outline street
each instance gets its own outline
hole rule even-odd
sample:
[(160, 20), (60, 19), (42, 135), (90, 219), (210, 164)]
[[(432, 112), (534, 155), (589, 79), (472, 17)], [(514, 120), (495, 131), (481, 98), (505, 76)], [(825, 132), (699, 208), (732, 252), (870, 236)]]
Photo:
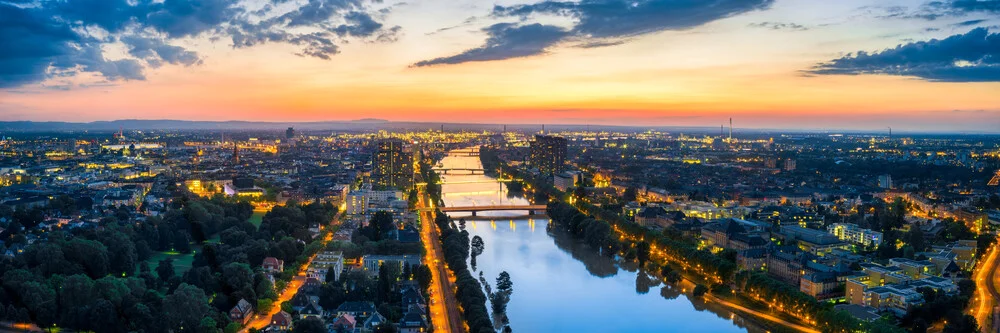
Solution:
[(432, 271), (432, 283), (429, 289), (430, 297), (430, 314), (435, 332), (448, 332), (459, 333), (464, 332), (462, 319), (455, 296), (453, 286), (450, 278), (450, 273), (444, 261), (443, 251), (434, 220), (433, 213), (425, 208), (431, 207), (427, 193), (421, 187), (417, 205), (422, 223), (420, 230), (421, 238), (426, 252), (424, 262)]
[(997, 245), (992, 245), (984, 260), (979, 266), (979, 268), (974, 275), (976, 287), (976, 291), (973, 300), (970, 304), (971, 311), (979, 324), (982, 332), (995, 332), (990, 328), (994, 326), (992, 322), (993, 310), (997, 305), (997, 300), (1000, 296), (997, 286), (1000, 282), (996, 273), (998, 266), (998, 259), (1000, 257), (997, 253)]
[[(271, 317), (281, 311), (281, 305), (285, 302), (290, 300), (295, 295), (305, 282), (307, 269), (311, 264), (316, 255), (314, 253), (306, 263), (299, 267), (293, 279), (287, 284), (285, 289), (274, 302), (269, 312), (263, 315), (258, 313), (254, 315), (254, 318), (243, 327), (239, 332), (246, 332), (251, 328), (262, 329), (270, 324)], [(323, 244), (326, 245), (332, 238), (333, 233), (331, 232), (324, 235)], [(334, 225), (339, 221), (340, 213), (338, 213), (331, 221), (329, 225)]]

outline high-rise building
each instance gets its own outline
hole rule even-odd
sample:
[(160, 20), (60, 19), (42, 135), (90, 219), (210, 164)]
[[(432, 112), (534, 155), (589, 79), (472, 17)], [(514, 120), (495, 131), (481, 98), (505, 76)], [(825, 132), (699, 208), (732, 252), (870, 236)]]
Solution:
[(404, 142), (399, 139), (387, 139), (378, 141), (376, 149), (372, 157), (372, 171), (371, 175), (372, 183), (376, 185), (398, 188), (404, 188), (408, 187), (412, 184), (413, 170), (413, 154), (404, 149)]
[(784, 164), (784, 169), (787, 171), (794, 171), (796, 168), (796, 160), (790, 158), (786, 160)]
[(541, 174), (553, 175), (563, 171), (567, 152), (567, 139), (560, 137), (541, 135), (536, 135), (535, 140), (530, 143), (530, 152), (529, 161), (531, 165), (539, 170)]
[(881, 188), (885, 189), (889, 189), (893, 188), (893, 184), (891, 175), (887, 174), (883, 174), (883, 175), (878, 176), (878, 186)]
[(293, 127), (290, 127), (286, 129), (286, 138), (289, 139), (294, 138), (295, 136), (295, 131)]

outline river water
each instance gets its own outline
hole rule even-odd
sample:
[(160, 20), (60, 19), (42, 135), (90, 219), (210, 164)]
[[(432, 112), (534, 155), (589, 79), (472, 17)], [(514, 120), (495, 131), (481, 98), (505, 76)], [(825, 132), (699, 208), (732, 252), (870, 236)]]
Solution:
[[(479, 212), (477, 218), (471, 218), (467, 212), (450, 214), (456, 221), (463, 216), (468, 219), (465, 227), (470, 233), (470, 237), (478, 235), (484, 240), (485, 250), (476, 260), (474, 276), (481, 271), (492, 286), (501, 271), (510, 273), (514, 291), (507, 308), (508, 323), (515, 332), (764, 332), (752, 323), (718, 306), (689, 298), (692, 286), (662, 284), (637, 270), (634, 264), (625, 264), (603, 255), (572, 238), (557, 228), (548, 231), (549, 220), (545, 215), (525, 216), (526, 212)], [(506, 189), (492, 177), (456, 173), (442, 176), (442, 198), (447, 206), (500, 205), (527, 204), (528, 200), (518, 196), (509, 197)], [(449, 155), (440, 162), (446, 168), (482, 168), (478, 157)]]

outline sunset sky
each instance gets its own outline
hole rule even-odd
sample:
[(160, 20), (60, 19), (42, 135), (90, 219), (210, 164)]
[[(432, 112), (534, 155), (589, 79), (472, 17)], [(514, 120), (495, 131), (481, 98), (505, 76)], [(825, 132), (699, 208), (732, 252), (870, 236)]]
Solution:
[(893, 1), (889, 0), (582, 0), (477, 1), (467, 0), (234, 0), (0, 0), (0, 120), (79, 121), (142, 119), (316, 121), (379, 118), (397, 121), (606, 124), (654, 126), (718, 126), (732, 117), (741, 127), (823, 129), (895, 129), (915, 131), (1000, 132), (1000, 0)]

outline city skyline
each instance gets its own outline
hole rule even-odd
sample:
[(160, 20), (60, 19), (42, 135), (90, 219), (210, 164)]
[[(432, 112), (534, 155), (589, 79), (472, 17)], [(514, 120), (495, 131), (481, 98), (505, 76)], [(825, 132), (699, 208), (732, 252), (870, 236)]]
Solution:
[(520, 123), (716, 127), (735, 117), (737, 128), (858, 130), (879, 131), (889, 126), (901, 132), (997, 132), (1000, 124), (1000, 75), (996, 61), (1000, 56), (1000, 1), (842, 1), (834, 3), (782, 0), (722, 0), (701, 2), (589, 0), (580, 2), (538, 1), (464, 1), (444, 3), (346, 0), (272, 1), (0, 1), (0, 35), (5, 49), (16, 51), (0, 55), (0, 121), (104, 121), (120, 119), (242, 120), (276, 122), (346, 121), (370, 117), (405, 122)]

